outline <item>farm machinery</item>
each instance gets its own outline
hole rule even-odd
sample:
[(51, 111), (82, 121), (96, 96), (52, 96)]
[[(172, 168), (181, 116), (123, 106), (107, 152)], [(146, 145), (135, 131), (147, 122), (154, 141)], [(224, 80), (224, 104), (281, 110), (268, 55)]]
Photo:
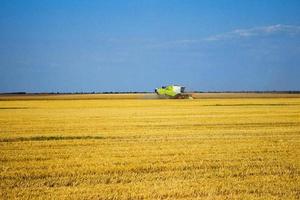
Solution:
[(162, 86), (161, 88), (157, 88), (155, 89), (155, 93), (159, 95), (159, 97), (164, 98), (181, 99), (193, 99), (192, 95), (184, 92), (185, 88), (185, 87), (178, 85), (170, 85), (166, 86)]

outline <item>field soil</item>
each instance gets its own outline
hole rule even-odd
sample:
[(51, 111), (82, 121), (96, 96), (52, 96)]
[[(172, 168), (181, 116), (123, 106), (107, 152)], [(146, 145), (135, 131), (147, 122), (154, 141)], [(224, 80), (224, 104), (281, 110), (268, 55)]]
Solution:
[(113, 95), (108, 96), (92, 95), (42, 95), (0, 96), (0, 199), (176, 199), (300, 199), (300, 99), (298, 95), (277, 94), (273, 97), (269, 94), (254, 94), (230, 95), (201, 94), (192, 100), (153, 99), (143, 96), (152, 94), (123, 94), (123, 99)]

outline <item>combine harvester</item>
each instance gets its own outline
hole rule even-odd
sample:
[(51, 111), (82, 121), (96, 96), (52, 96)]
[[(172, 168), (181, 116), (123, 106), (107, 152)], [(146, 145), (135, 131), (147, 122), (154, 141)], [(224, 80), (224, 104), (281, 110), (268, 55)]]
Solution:
[(171, 85), (167, 86), (164, 86), (160, 88), (156, 88), (155, 91), (159, 96), (161, 98), (181, 99), (193, 99), (192, 94), (188, 93), (184, 93), (185, 87), (177, 85)]

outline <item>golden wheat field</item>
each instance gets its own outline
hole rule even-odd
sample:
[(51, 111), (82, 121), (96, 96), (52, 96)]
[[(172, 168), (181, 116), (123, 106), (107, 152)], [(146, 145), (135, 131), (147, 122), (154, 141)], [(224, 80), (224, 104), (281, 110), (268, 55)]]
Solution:
[(0, 199), (168, 199), (300, 199), (300, 97), (259, 98), (258, 95), (252, 98), (216, 98), (187, 100), (131, 99), (82, 99), (78, 98), (62, 99), (41, 98), (35, 99), (8, 99), (0, 101)]

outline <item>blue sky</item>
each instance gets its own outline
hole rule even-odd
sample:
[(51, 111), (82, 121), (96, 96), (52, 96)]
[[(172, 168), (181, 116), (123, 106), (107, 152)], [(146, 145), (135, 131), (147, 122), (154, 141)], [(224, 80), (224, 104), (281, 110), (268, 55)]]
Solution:
[(237, 0), (233, 1), (229, 0), (188, 0), (184, 1), (170, 0), (118, 0), (103, 1), (53, 0), (0, 0), (0, 92), (24, 91), (29, 92), (66, 92), (119, 91), (151, 91), (156, 87), (167, 84), (181, 84), (186, 86), (188, 90), (213, 91), (236, 90), (300, 90), (300, 1), (296, 0)]

